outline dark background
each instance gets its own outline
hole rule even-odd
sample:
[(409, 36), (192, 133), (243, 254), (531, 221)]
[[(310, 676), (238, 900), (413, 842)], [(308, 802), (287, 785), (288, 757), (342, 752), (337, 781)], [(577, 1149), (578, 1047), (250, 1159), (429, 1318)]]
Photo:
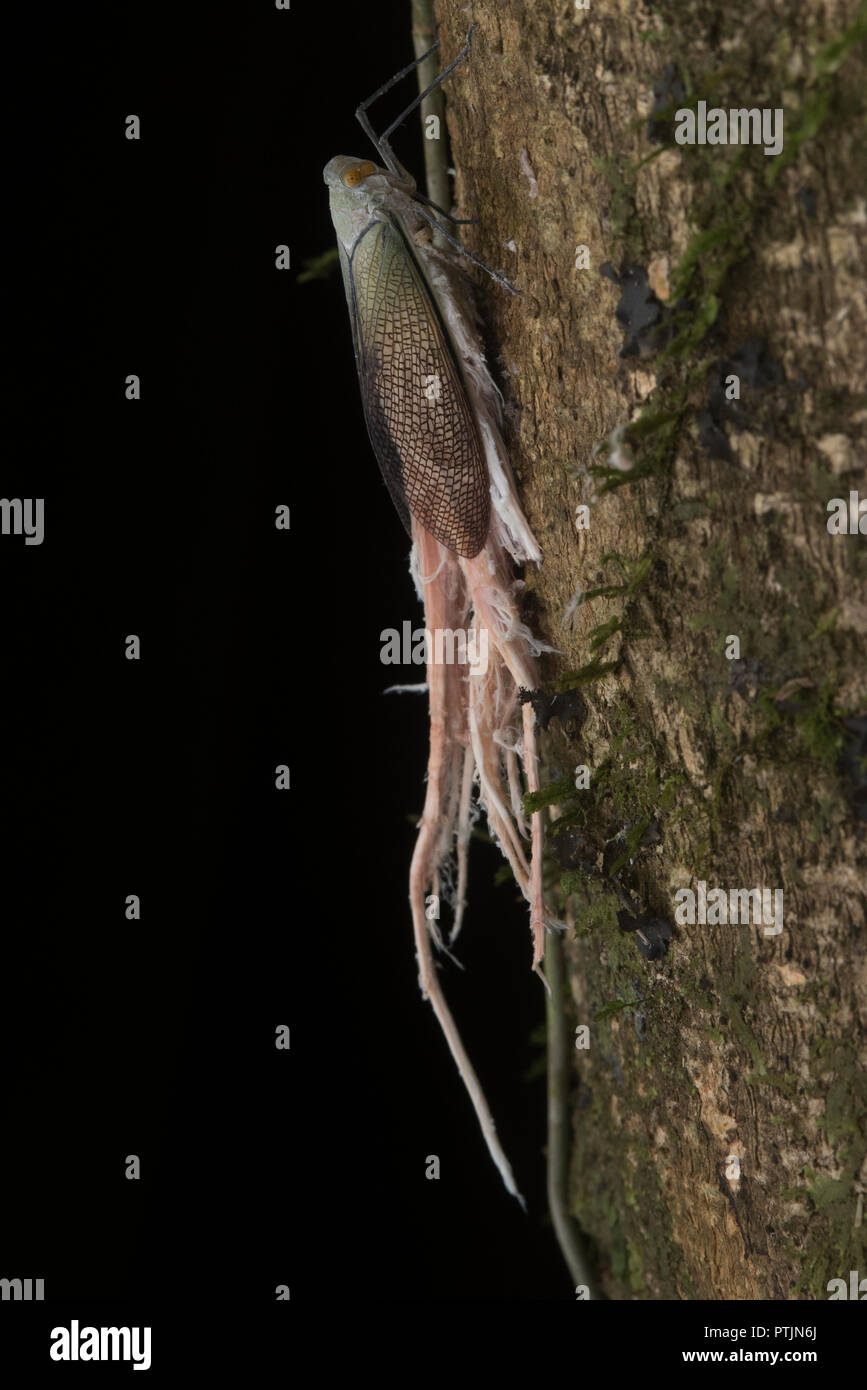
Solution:
[[(460, 972), (446, 965), (445, 985), (530, 1210), (526, 1217), (503, 1189), (431, 1010), (419, 996), (406, 886), (426, 760), (426, 701), (381, 692), (420, 673), (380, 665), (380, 630), (423, 621), (408, 574), (408, 542), (382, 484), (363, 426), (340, 276), (298, 285), (297, 270), (334, 244), (321, 168), (334, 153), (371, 154), (353, 118), (356, 103), (412, 57), (408, 3), (342, 8), (186, 5), (36, 8), (7, 53), (4, 119), (8, 232), (6, 295), (14, 364), (6, 379), (13, 445), (4, 452), (2, 495), (45, 498), (45, 544), (2, 537), (3, 699), (2, 1045), (4, 1088), (2, 1277), (45, 1277), (47, 1298), (272, 1300), (282, 1282), (295, 1300), (571, 1299), (572, 1291), (548, 1224), (544, 1194), (545, 1081), (527, 1079), (545, 1001), (532, 974), (526, 909), (493, 880), (498, 854), (475, 847)], [(421, 175), (418, 117), (395, 146)], [(291, 765), (292, 792), (274, 791), (274, 768)], [(274, 248), (291, 246), (292, 272), (274, 269)], [(141, 375), (141, 401), (124, 400), (127, 374)], [(291, 1052), (275, 1051), (276, 1025), (291, 1026)], [(125, 920), (128, 893), (141, 895), (142, 921)], [(291, 506), (291, 532), (274, 530), (277, 505)], [(141, 116), (142, 140), (124, 139), (127, 114)], [(425, 1157), (440, 1155), (442, 1180), (425, 1180)], [(142, 1181), (125, 1179), (125, 1157), (140, 1155)], [(141, 637), (142, 661), (125, 660), (125, 638)], [(387, 97), (379, 128), (402, 107)]]

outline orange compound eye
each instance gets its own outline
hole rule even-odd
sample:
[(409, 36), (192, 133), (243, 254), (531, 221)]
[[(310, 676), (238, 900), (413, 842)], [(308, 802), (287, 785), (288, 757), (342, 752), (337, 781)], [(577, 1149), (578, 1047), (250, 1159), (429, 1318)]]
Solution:
[(350, 170), (344, 175), (344, 181), (347, 186), (351, 187), (355, 187), (366, 178), (375, 172), (376, 166), (371, 162), (367, 161)]

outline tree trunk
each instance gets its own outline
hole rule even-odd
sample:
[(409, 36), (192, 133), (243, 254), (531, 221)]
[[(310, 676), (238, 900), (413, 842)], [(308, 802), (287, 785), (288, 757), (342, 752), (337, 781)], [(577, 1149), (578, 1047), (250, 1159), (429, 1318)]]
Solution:
[[(551, 895), (576, 926), (567, 941), (570, 1025), (589, 1024), (589, 1049), (574, 1049), (570, 1207), (586, 1233), (610, 1298), (826, 1298), (829, 1279), (867, 1272), (862, 1199), (867, 1185), (865, 745), (867, 601), (864, 533), (832, 534), (831, 499), (866, 495), (862, 451), (867, 351), (864, 9), (851, 0), (721, 7), (706, 0), (644, 4), (475, 1), (472, 58), (448, 80), (447, 109), (460, 215), (482, 218), (465, 241), (522, 289), (514, 299), (481, 275), (478, 296), (506, 404), (513, 464), (544, 562), (527, 580), (529, 621), (563, 655), (549, 660), (545, 689), (568, 692), (547, 728), (547, 779), (562, 822), (549, 838)], [(783, 108), (784, 148), (675, 143), (677, 109)], [(783, 890), (783, 923), (689, 924), (677, 893), (720, 888)], [(438, 0), (444, 60), (457, 53), (468, 23), (462, 0)], [(583, 764), (590, 786), (574, 786)]]

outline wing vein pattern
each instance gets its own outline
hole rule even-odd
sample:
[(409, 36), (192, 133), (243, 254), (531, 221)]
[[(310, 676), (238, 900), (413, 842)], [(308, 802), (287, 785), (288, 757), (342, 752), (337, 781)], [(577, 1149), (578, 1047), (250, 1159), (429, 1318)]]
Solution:
[(476, 556), (486, 541), (490, 520), (490, 497), (485, 460), (460, 368), (436, 304), (399, 223), (391, 219), (373, 221), (361, 234), (353, 247), (348, 267), (354, 343), (368, 433), (388, 489), (408, 532), (411, 515), (440, 543), (464, 557)]

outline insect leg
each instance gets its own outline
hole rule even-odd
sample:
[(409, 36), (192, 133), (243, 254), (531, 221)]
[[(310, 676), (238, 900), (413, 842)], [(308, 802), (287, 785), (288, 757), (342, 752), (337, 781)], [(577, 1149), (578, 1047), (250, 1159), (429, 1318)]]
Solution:
[(502, 273), (494, 270), (478, 257), (467, 249), (421, 207), (417, 207), (418, 213), (425, 220), (447, 240), (453, 247), (474, 264), (478, 266), (496, 281), (516, 296), (521, 293)]
[(478, 225), (481, 220), (476, 218), (470, 219), (462, 219), (454, 217), (428, 198), (421, 195), (416, 192), (413, 196), (413, 201), (419, 203), (423, 204), (456, 225)]

